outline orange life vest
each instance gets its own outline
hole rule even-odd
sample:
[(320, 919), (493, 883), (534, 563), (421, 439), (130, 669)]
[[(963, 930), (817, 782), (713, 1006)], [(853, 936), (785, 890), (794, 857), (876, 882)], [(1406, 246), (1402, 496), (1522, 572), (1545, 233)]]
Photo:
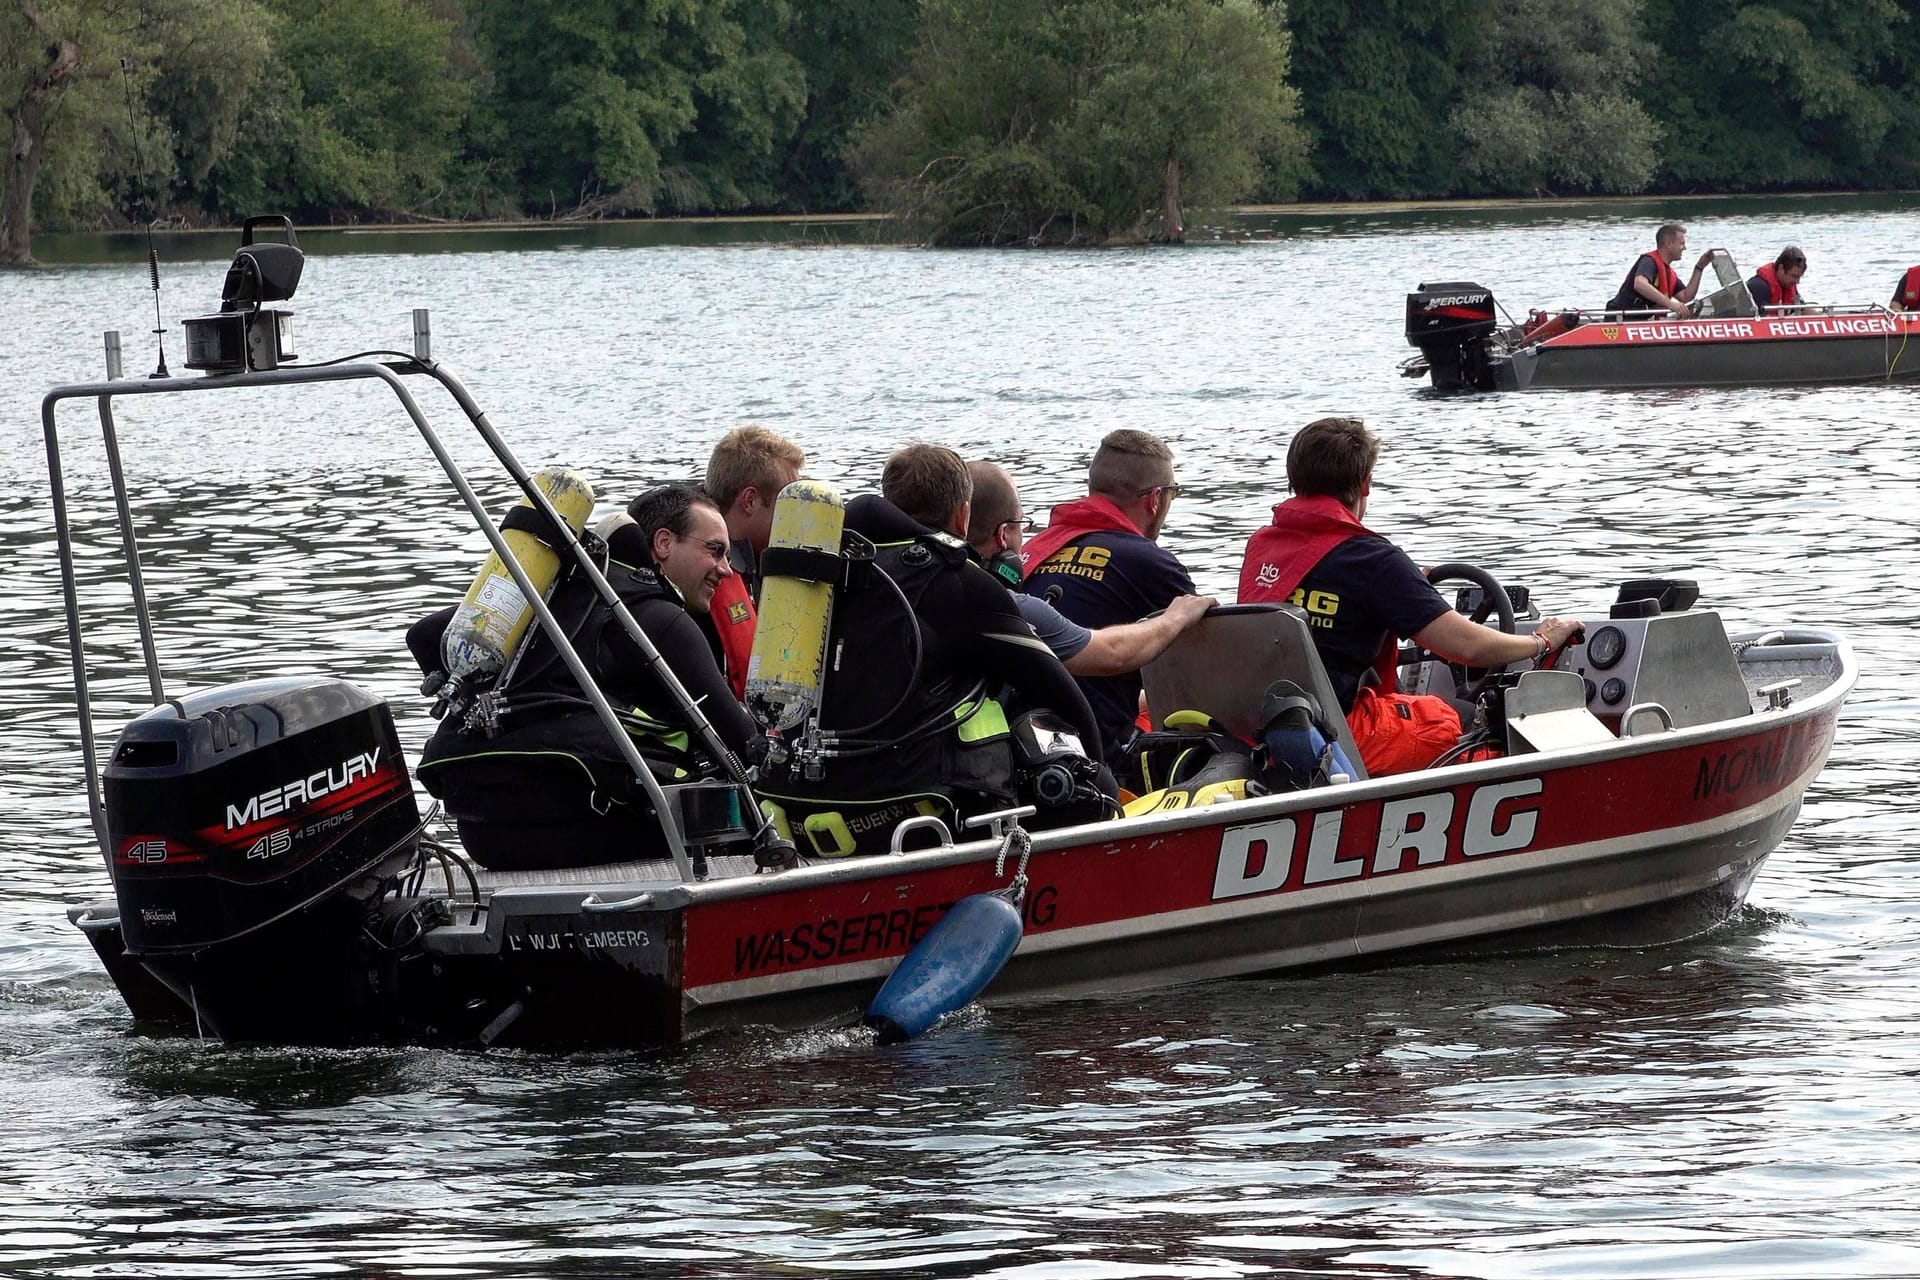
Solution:
[(1779, 279), (1775, 264), (1765, 264), (1758, 268), (1756, 276), (1768, 285), (1773, 306), (1798, 306), (1799, 298), (1796, 286), (1784, 282)]
[(736, 698), (744, 701), (748, 667), (757, 620), (755, 607), (742, 575), (734, 573), (721, 580), (711, 599), (710, 616), (720, 640), (724, 661), (726, 679)]
[(1920, 265), (1908, 269), (1903, 276), (1894, 296), (1893, 305), (1897, 310), (1920, 311)]
[(1679, 276), (1671, 264), (1659, 253), (1651, 254), (1657, 269), (1656, 288), (1670, 298), (1676, 297), (1681, 288)]

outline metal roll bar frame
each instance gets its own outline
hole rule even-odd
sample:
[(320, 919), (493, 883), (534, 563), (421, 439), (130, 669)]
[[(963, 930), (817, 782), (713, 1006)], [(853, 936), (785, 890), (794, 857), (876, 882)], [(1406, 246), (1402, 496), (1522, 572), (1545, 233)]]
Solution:
[(167, 702), (111, 403), (116, 397), (367, 380), (383, 382), (394, 394), (536, 614), (537, 623), (552, 643), (653, 804), (683, 883), (705, 877), (705, 866), (690, 855), (671, 803), (584, 663), (401, 378), (427, 375), (445, 388), (528, 499), (564, 537), (568, 551), (687, 718), (694, 734), (744, 794), (759, 844), (778, 838), (754, 796), (744, 763), (729, 750), (576, 537), (458, 379), (431, 358), (428, 311), (413, 311), (414, 356), (389, 363), (372, 361), (178, 377), (127, 379), (122, 375), (120, 333), (105, 333), (107, 381), (59, 385), (42, 397), (42, 415), (90, 816), (102, 854), (111, 871), (113, 854), (109, 845), (82, 630), (76, 565), (59, 448), (56, 408), (63, 400), (96, 399), (147, 678), (154, 707)]

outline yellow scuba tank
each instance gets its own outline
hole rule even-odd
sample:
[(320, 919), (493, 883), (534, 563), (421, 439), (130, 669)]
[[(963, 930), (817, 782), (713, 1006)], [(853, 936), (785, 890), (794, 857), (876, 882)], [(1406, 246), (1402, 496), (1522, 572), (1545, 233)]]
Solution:
[[(533, 618), (533, 610), (497, 552), (491, 553), (466, 593), (443, 637), (443, 655), (450, 680), (482, 684), (498, 676), (519, 646)], [(530, 500), (523, 496), (502, 522), (503, 538), (535, 589), (544, 597), (557, 580), (562, 563), (559, 552), (536, 536), (537, 516)], [(573, 471), (553, 466), (538, 473), (532, 479), (575, 535), (581, 531), (594, 503), (593, 491), (585, 479)]]
[[(770, 568), (763, 578), (756, 628), (747, 671), (746, 692), (748, 705), (767, 728), (785, 731), (800, 725), (821, 705), (828, 633), (832, 614), (834, 582), (814, 581)], [(768, 550), (808, 551), (838, 558), (844, 523), (844, 502), (836, 491), (824, 483), (802, 479), (789, 484), (778, 495)]]

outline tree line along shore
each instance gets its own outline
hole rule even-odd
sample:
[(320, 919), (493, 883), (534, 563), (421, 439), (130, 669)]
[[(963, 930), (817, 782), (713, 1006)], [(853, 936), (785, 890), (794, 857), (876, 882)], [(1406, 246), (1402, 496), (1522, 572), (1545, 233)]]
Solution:
[(330, 0), (0, 0), (0, 263), (30, 262), (32, 230), (227, 224), (256, 211), (287, 212), (303, 224), (445, 223), (678, 215), (885, 212), (931, 243), (1080, 244), (1184, 238), (1187, 207), (1261, 203), (1904, 189), (1920, 185), (1920, 14), (1894, 0)]

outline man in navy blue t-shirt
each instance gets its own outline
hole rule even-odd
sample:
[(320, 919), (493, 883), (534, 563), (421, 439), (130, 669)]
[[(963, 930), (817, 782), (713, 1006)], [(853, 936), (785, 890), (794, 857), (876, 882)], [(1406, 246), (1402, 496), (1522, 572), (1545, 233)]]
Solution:
[(1179, 596), (1154, 617), (1091, 630), (1071, 620), (1041, 598), (1021, 592), (1021, 553), (1031, 524), (1011, 478), (1004, 469), (991, 462), (975, 461), (968, 464), (973, 481), (973, 498), (967, 536), (970, 546), (990, 571), (1009, 585), (1021, 615), (1074, 676), (1110, 676), (1136, 671), (1151, 661), (1218, 602), (1209, 597)]
[[(1088, 497), (1055, 507), (1048, 527), (1024, 546), (1025, 592), (1053, 600), (1060, 613), (1093, 631), (1132, 622), (1168, 607), (1178, 598), (1195, 595), (1192, 579), (1177, 559), (1156, 542), (1173, 499), (1179, 495), (1170, 448), (1148, 432), (1122, 429), (1105, 436), (1089, 465)], [(1108, 761), (1125, 784), (1129, 779), (1122, 753), (1133, 734), (1142, 686), (1137, 670), (1116, 675), (1078, 678), (1102, 730)]]
[[(1290, 602), (1305, 611), (1313, 639), (1344, 712), (1351, 712), (1362, 679), (1384, 659), (1391, 661), (1390, 645), (1409, 637), (1436, 654), (1477, 667), (1495, 667), (1538, 658), (1564, 644), (1581, 625), (1575, 620), (1548, 617), (1529, 634), (1514, 635), (1477, 623), (1454, 611), (1405, 553), (1363, 524), (1379, 442), (1358, 419), (1326, 418), (1303, 427), (1290, 444), (1287, 460), (1288, 483), (1295, 496), (1275, 507), (1273, 521), (1250, 537), (1240, 577), (1240, 602)], [(1383, 672), (1386, 690), (1392, 691), (1392, 671)]]

